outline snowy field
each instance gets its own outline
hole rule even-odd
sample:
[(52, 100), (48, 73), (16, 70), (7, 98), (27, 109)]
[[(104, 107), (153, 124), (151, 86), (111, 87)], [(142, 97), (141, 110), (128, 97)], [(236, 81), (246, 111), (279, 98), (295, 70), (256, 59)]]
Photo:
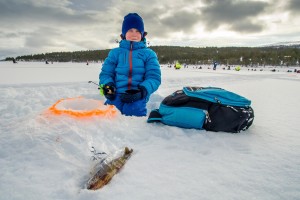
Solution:
[[(177, 70), (162, 65), (162, 85), (151, 97), (148, 105), (148, 112), (158, 107), (163, 98), (184, 86), (216, 86), (235, 92), (250, 99), (255, 113), (254, 123), (247, 131), (236, 134), (172, 127), (161, 124), (147, 124), (147, 117), (127, 117), (119, 115), (113, 118), (95, 117), (83, 119), (77, 119), (67, 116), (56, 116), (47, 111), (58, 99), (82, 96), (87, 99), (104, 100), (98, 93), (97, 86), (87, 81), (97, 82), (101, 64), (92, 63), (88, 66), (84, 63), (22, 63), (0, 62), (0, 178), (0, 199), (7, 200), (39, 199), (48, 200), (69, 199), (84, 200), (88, 199), (119, 200), (151, 200), (155, 199), (168, 200), (178, 199), (183, 200), (249, 200), (293, 200), (300, 199), (300, 89), (300, 74), (287, 72), (287, 68), (278, 68), (276, 72), (271, 72), (272, 67), (254, 71), (244, 68), (240, 71), (218, 69), (214, 71), (205, 66), (200, 70), (191, 66)], [(112, 153), (126, 146), (134, 149), (133, 155), (121, 171), (102, 189), (95, 191), (84, 189), (84, 185), (88, 178), (91, 165), (91, 146), (98, 151)]]

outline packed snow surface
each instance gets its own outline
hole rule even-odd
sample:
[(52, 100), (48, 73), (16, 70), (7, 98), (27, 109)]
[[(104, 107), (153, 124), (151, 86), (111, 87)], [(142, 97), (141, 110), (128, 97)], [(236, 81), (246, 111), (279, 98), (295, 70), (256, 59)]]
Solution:
[[(54, 115), (47, 110), (60, 99), (78, 97), (105, 101), (104, 97), (100, 96), (96, 85), (87, 81), (98, 82), (98, 75), (101, 69), (101, 63), (61, 63), (46, 64), (39, 62), (20, 62), (16, 64), (9, 62), (0, 62), (0, 174), (0, 199), (21, 200), (25, 199), (36, 200), (70, 199), (83, 200), (89, 199), (118, 200), (150, 200), (157, 199), (172, 200), (176, 199), (187, 200), (239, 200), (243, 199), (272, 200), (285, 200), (300, 199), (300, 91), (300, 73), (287, 72), (288, 68), (278, 67), (242, 68), (241, 71), (223, 69), (211, 70), (212, 66), (191, 66), (177, 70), (162, 64), (162, 85), (151, 97), (147, 105), (148, 112), (159, 107), (160, 103), (165, 97), (184, 86), (211, 86), (220, 87), (242, 95), (251, 100), (255, 114), (254, 123), (247, 131), (236, 134), (172, 127), (157, 123), (149, 124), (146, 117), (133, 117), (123, 116), (119, 113), (114, 117), (100, 117), (76, 118), (65, 115)], [(109, 184), (97, 191), (91, 191), (84, 188), (92, 165), (92, 146), (99, 152), (110, 154), (127, 146), (134, 149), (133, 154), (124, 167), (112, 180)], [(83, 101), (78, 109), (90, 108), (90, 101)], [(270, 69), (277, 69), (273, 73)]]

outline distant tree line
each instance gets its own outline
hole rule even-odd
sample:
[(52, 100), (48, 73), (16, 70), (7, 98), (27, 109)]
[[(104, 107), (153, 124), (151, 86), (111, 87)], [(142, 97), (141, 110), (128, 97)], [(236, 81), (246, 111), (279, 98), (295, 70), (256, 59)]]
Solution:
[[(64, 52), (59, 52), (45, 53), (30, 55), (19, 56), (15, 58), (18, 61), (47, 61), (45, 60), (52, 62), (76, 62), (97, 61), (102, 61), (107, 57), (109, 50), (89, 50), (87, 51)], [(6, 60), (9, 59), (11, 60), (11, 58), (6, 58)]]
[[(203, 47), (199, 48), (191, 47), (166, 46), (151, 46), (150, 48), (154, 50), (157, 54), (161, 64), (172, 64), (177, 61), (183, 64), (194, 64), (198, 65), (207, 64), (211, 64), (215, 61), (219, 63), (219, 64), (228, 65), (259, 66), (269, 65), (276, 66), (299, 66), (300, 54), (300, 48), (298, 47), (281, 46), (277, 47)], [(63, 52), (44, 53), (40, 54), (19, 56), (15, 58), (18, 61), (38, 61), (65, 62), (103, 62), (107, 56), (110, 49), (104, 50), (91, 50), (85, 51)], [(9, 57), (5, 60), (12, 60), (13, 58)]]
[(155, 47), (151, 47), (158, 55), (159, 59), (161, 63), (174, 63), (174, 60), (178, 60), (180, 63), (191, 64), (211, 64), (215, 61), (220, 64), (227, 65), (259, 66), (269, 65), (276, 66), (283, 65), (287, 66), (291, 66), (299, 65), (300, 57), (300, 48), (294, 47), (259, 47), (252, 48), (248, 47), (221, 47), (223, 48), (215, 47), (197, 48), (185, 47), (181, 47), (157, 46)]

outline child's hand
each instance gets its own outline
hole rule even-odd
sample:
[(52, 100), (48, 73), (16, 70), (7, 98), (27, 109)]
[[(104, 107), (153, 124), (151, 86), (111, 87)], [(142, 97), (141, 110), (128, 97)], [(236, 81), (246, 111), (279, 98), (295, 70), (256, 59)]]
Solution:
[(100, 90), (100, 94), (102, 93), (106, 98), (110, 100), (114, 100), (115, 97), (116, 89), (113, 83), (109, 83), (107, 84), (106, 84), (102, 86), (101, 86)]
[(147, 90), (143, 87), (141, 87), (138, 89), (126, 90), (125, 93), (121, 94), (120, 98), (122, 102), (127, 103), (131, 103), (137, 101), (141, 99), (146, 98), (147, 94)]

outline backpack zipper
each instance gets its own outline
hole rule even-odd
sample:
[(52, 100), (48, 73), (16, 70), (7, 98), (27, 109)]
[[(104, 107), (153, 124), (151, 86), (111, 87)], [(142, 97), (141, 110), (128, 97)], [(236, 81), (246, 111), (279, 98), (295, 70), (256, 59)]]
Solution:
[(237, 112), (239, 111), (235, 108), (231, 106), (229, 106), (227, 105), (226, 107), (230, 108), (236, 112)]
[(205, 124), (206, 124), (208, 123), (206, 122), (211, 123), (211, 120), (209, 114), (207, 110), (204, 110), (204, 112), (206, 116)]

